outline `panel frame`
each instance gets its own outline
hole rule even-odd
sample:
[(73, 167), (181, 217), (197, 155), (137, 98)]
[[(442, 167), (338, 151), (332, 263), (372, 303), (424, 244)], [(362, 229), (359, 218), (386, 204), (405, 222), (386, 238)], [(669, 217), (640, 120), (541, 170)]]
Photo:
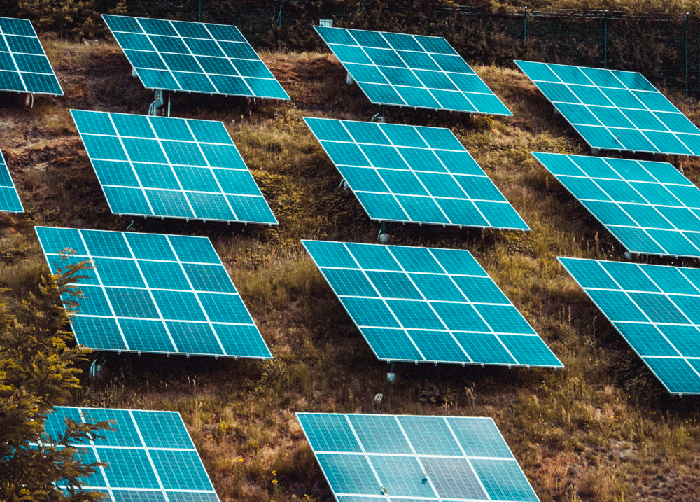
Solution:
[[(181, 92), (253, 97), (271, 99), (290, 100), (289, 96), (236, 26), (211, 23), (191, 22), (102, 14), (102, 18), (132, 66), (135, 73), (147, 89)], [(133, 60), (129, 51), (133, 50), (122, 45), (115, 33), (143, 35), (155, 50), (138, 51), (156, 55), (166, 69), (139, 67)], [(157, 44), (153, 44), (152, 38), (164, 35), (151, 34), (141, 26), (143, 20), (167, 24), (175, 35), (167, 35), (179, 40), (189, 52), (179, 53), (175, 51), (170, 52), (158, 50)], [(216, 57), (226, 60), (236, 73), (209, 73), (196, 58)], [(162, 58), (161, 54), (167, 54), (175, 57), (188, 56), (193, 58), (201, 71), (185, 71), (174, 69)], [(236, 68), (235, 61), (261, 62), (271, 77), (263, 78), (246, 75)], [(197, 53), (184, 42), (185, 38), (189, 40), (214, 41), (220, 54), (211, 54)], [(174, 85), (150, 85), (144, 76), (148, 72), (166, 72)], [(185, 24), (201, 26), (211, 38), (187, 37), (181, 35), (177, 27), (184, 28)], [(112, 29), (110, 21), (116, 18), (122, 23), (126, 19), (133, 20), (142, 31), (125, 31)], [(195, 86), (185, 86), (177, 81), (176, 75), (204, 78), (201, 84), (205, 83), (212, 87), (206, 89)], [(245, 44), (244, 48), (249, 49), (246, 55), (254, 54), (257, 59), (232, 56), (227, 49), (229, 44), (240, 44)], [(276, 94), (256, 91), (259, 86), (257, 81), (274, 83)], [(234, 31), (235, 39), (219, 39), (211, 31)], [(225, 79), (236, 79), (234, 83)], [(237, 90), (232, 92), (237, 85)], [(223, 87), (229, 87), (229, 91)]]
[[(222, 122), (202, 120), (114, 113), (72, 109), (70, 112), (111, 211), (118, 215), (126, 214), (146, 217), (228, 222), (265, 224), (271, 226), (279, 223)], [(172, 187), (155, 187), (141, 179), (138, 170), (144, 168), (151, 170), (153, 165), (160, 167), (173, 176), (177, 185)], [(217, 186), (216, 190), (195, 190), (182, 184), (187, 170), (199, 170), (212, 174)], [(155, 140), (158, 144), (139, 149), (140, 153), (158, 153), (165, 161), (146, 162), (130, 158), (129, 149), (125, 142), (133, 142), (139, 140)], [(257, 189), (257, 194), (224, 190), (222, 177), (235, 174), (239, 173)], [(127, 184), (114, 184), (103, 178), (104, 172), (98, 167), (97, 162), (120, 165), (121, 174), (131, 176), (137, 183)], [(193, 139), (181, 140), (159, 136), (154, 120), (185, 127)], [(150, 127), (148, 135), (125, 134), (121, 134), (114, 119), (127, 120), (143, 119)], [(122, 153), (126, 156), (126, 160), (100, 155), (107, 149), (107, 145), (98, 146), (95, 151), (86, 143), (86, 139), (101, 141), (109, 138), (118, 142)], [(239, 162), (245, 169), (212, 164), (213, 153), (208, 153), (210, 149), (228, 148), (230, 155), (235, 155), (235, 163)], [(88, 116), (92, 116), (91, 120), (106, 120), (117, 134), (101, 134), (81, 130)], [(168, 150), (183, 147), (194, 148), (193, 156), (198, 156), (204, 161), (193, 161), (187, 164), (170, 158)], [(141, 209), (132, 203), (133, 211), (127, 211), (115, 190), (134, 191), (140, 195)], [(260, 218), (255, 219), (248, 213), (237, 214), (239, 208), (232, 201), (249, 200), (261, 207)], [(199, 197), (207, 197), (211, 203), (216, 199), (224, 200), (218, 217), (213, 213), (199, 214), (201, 202)], [(196, 128), (205, 125), (220, 129), (211, 141), (200, 141), (197, 137)], [(178, 208), (173, 200), (170, 205), (158, 199), (161, 196), (178, 196), (183, 205)], [(226, 217), (226, 209), (234, 218)], [(214, 208), (213, 203), (206, 208)], [(189, 215), (183, 213), (189, 211)]]
[[(57, 268), (81, 261), (97, 262), (98, 266), (83, 272), (87, 275), (87, 282), (72, 282), (68, 285), (79, 288), (88, 300), (102, 302), (102, 312), (94, 311), (94, 305), (88, 304), (88, 312), (71, 313), (70, 320), (77, 344), (85, 337), (79, 322), (112, 324), (112, 338), (105, 341), (104, 347), (88, 343), (84, 344), (96, 351), (172, 354), (242, 358), (271, 359), (272, 355), (255, 322), (208, 238), (167, 234), (151, 234), (36, 226), (35, 230), (45, 258), (52, 273), (57, 273)], [(178, 350), (177, 338), (182, 323), (191, 327), (208, 327), (207, 338), (214, 337), (216, 351), (199, 351)], [(172, 288), (150, 286), (142, 265), (152, 263), (162, 265), (171, 262), (187, 284), (178, 288), (172, 273), (166, 280)], [(110, 263), (131, 264), (135, 267), (134, 278), (144, 285), (124, 283), (110, 284), (114, 277), (102, 277), (99, 264), (106, 266)], [(123, 245), (123, 257), (116, 251), (111, 254), (90, 252), (84, 231), (105, 241), (105, 248), (110, 249), (110, 238)], [(149, 250), (146, 257), (141, 250), (134, 251), (134, 245), (139, 238), (163, 238), (169, 247), (166, 253), (157, 254), (157, 250)], [(198, 310), (199, 319), (189, 319), (184, 316), (171, 317), (161, 310), (165, 306), (171, 309), (176, 296), (180, 307), (188, 307), (184, 299), (189, 297), (189, 305)], [(81, 239), (76, 247), (67, 245), (50, 253), (48, 240), (63, 232), (77, 234)], [(149, 343), (160, 342), (161, 348), (133, 347), (129, 340), (141, 343), (144, 328), (146, 334), (154, 336)], [(256, 353), (229, 353), (231, 342), (245, 341)], [(236, 322), (229, 317), (219, 318), (221, 305), (215, 302), (222, 296), (226, 297), (226, 307), (240, 318)], [(75, 251), (64, 263), (60, 255), (68, 246)], [(230, 339), (230, 330), (239, 330), (245, 338)], [(194, 252), (200, 261), (184, 259), (186, 252)], [(182, 244), (196, 245), (196, 251), (186, 251)], [(207, 289), (196, 287), (201, 283), (207, 285)], [(142, 297), (145, 303), (133, 300)], [(135, 309), (130, 312), (119, 307)], [(42, 239), (42, 233), (46, 236), (47, 242)], [(194, 276), (201, 282), (195, 284)], [(153, 334), (156, 327), (160, 333)], [(90, 291), (95, 295), (91, 300)], [(123, 281), (123, 276), (115, 276)]]
[[(686, 209), (697, 216), (700, 224), (700, 190), (689, 180), (669, 163), (661, 162), (586, 156), (567, 154), (557, 154), (546, 152), (532, 152), (532, 154), (544, 168), (558, 180), (571, 195), (579, 201), (600, 224), (625, 248), (628, 253), (647, 255), (700, 258), (700, 229), (696, 230), (680, 227), (657, 210), (657, 216), (666, 220), (668, 231), (676, 232), (685, 239), (688, 247), (696, 250), (695, 253), (674, 253), (665, 249), (664, 244), (659, 238), (649, 234), (648, 230), (665, 231), (660, 227), (646, 226), (638, 224), (634, 225), (620, 225), (602, 222), (602, 215), (589, 208), (586, 204), (600, 202), (612, 203), (634, 223), (635, 215), (624, 206), (640, 205), (655, 210), (659, 208), (669, 209), (673, 208)], [(630, 182), (657, 187), (683, 187), (690, 188), (698, 193), (698, 206), (688, 206), (678, 197), (669, 190), (671, 196), (675, 198), (677, 203), (673, 205), (667, 204), (656, 204), (646, 199), (644, 194), (638, 191)], [(646, 202), (643, 203), (627, 200), (616, 199), (602, 187), (595, 180), (612, 180), (625, 182), (629, 188)], [(562, 178), (588, 180), (610, 197), (610, 200), (579, 197)], [(555, 174), (542, 159), (542, 156), (557, 156), (572, 161), (586, 176), (577, 176), (566, 174)], [(575, 159), (600, 159), (621, 178), (620, 179), (599, 177), (594, 177), (587, 173), (583, 167), (577, 163)], [(629, 179), (615, 169), (615, 164), (623, 162), (637, 162), (640, 172), (654, 178), (655, 182)], [(634, 246), (632, 237), (624, 238), (618, 235), (613, 229), (621, 229), (638, 230), (661, 251), (656, 251), (650, 247), (643, 249)], [(656, 168), (656, 176), (652, 167), (662, 165), (667, 166), (685, 180), (687, 184), (660, 181), (657, 177), (660, 167)], [(686, 237), (691, 234), (697, 236), (696, 243)]]
[[(404, 145), (394, 142), (384, 131), (398, 125), (368, 122), (340, 120), (312, 117), (304, 117), (305, 122), (319, 143), (342, 176), (345, 184), (350, 188), (371, 221), (413, 223), (459, 227), (488, 228), (529, 231), (529, 227), (512, 205), (449, 129), (403, 125), (399, 126), (418, 136), (426, 145), (421, 147)], [(333, 159), (325, 145), (354, 146), (360, 150), (370, 148), (390, 148), (408, 165), (409, 170), (397, 170), (387, 166), (377, 165), (367, 155), (364, 166), (355, 166), (350, 163), (340, 163)], [(375, 173), (388, 189), (382, 192), (363, 190), (345, 177), (348, 170), (361, 170), (364, 174)], [(459, 198), (430, 193), (434, 185), (426, 186), (420, 176), (449, 176), (453, 188), (460, 193)], [(415, 177), (425, 191), (426, 195), (407, 192), (403, 194), (393, 190), (385, 177), (389, 176)], [(354, 139), (348, 126), (355, 127), (359, 124), (377, 126), (387, 143), (374, 143)], [(412, 218), (413, 209), (405, 205), (413, 199), (430, 201), (443, 219)], [(405, 155), (413, 152), (432, 154), (444, 170), (435, 170), (428, 167), (418, 170)], [(439, 131), (444, 134), (448, 132), (455, 147), (438, 148), (431, 146), (425, 135), (432, 131)], [(483, 183), (495, 196), (488, 198), (471, 197), (460, 181), (465, 183), (475, 181)], [(439, 157), (437, 153), (459, 155), (469, 157), (471, 172), (461, 172), (451, 163)], [(315, 127), (322, 123), (327, 127), (341, 128), (350, 139), (333, 140), (320, 137)], [(403, 212), (403, 219), (392, 215), (390, 210), (385, 210), (385, 216), (377, 215), (383, 211), (379, 202), (372, 202), (372, 197), (388, 197), (394, 206)], [(463, 212), (458, 214), (465, 219), (457, 220), (449, 204), (457, 202), (467, 204), (475, 216), (470, 216)], [(485, 211), (486, 205), (495, 204), (503, 208), (498, 215), (503, 221), (503, 213), (509, 223), (499, 223), (491, 210)]]
[[(100, 452), (106, 453), (107, 451), (131, 453), (143, 451), (152, 470), (150, 473), (157, 481), (159, 488), (144, 488), (122, 485), (113, 486), (108, 479), (108, 474), (116, 472), (107, 467), (101, 466), (97, 467), (95, 474), (100, 476), (104, 482), (99, 484), (90, 484), (91, 475), (81, 484), (81, 488), (87, 491), (98, 491), (107, 495), (106, 500), (117, 502), (112, 491), (131, 492), (137, 496), (141, 494), (162, 494), (166, 501), (168, 494), (178, 493), (185, 496), (191, 495), (194, 500), (201, 501), (204, 496), (211, 502), (218, 502), (218, 496), (196, 448), (179, 413), (168, 411), (104, 408), (70, 407), (55, 407), (50, 416), (60, 411), (64, 416), (77, 413), (80, 418), (80, 423), (91, 423), (97, 420), (89, 413), (113, 413), (130, 420), (130, 424), (121, 424), (135, 430), (140, 442), (140, 446), (126, 445), (113, 445), (99, 444), (92, 440), (87, 443), (73, 443), (68, 445), (87, 454), (92, 453), (97, 462), (105, 462), (104, 458), (100, 458)], [(196, 461), (196, 467), (200, 468), (199, 474), (204, 473), (208, 485), (205, 489), (177, 488), (166, 488), (155, 462), (151, 455), (158, 452), (187, 453)], [(167, 417), (169, 423), (175, 423), (175, 432), (181, 437), (187, 437), (189, 444), (183, 443), (176, 447), (163, 445), (155, 446), (149, 446), (146, 442), (143, 434), (135, 417), (136, 412), (140, 415), (140, 421), (147, 415)], [(58, 439), (44, 435), (40, 444), (54, 444), (54, 440)], [(120, 423), (111, 424), (118, 433)], [(58, 482), (57, 487), (64, 489), (68, 487)]]
[[(657, 265), (643, 265), (631, 262), (616, 262), (604, 260), (594, 260), (559, 256), (557, 260), (586, 294), (596, 307), (605, 317), (660, 383), (669, 393), (681, 396), (686, 395), (700, 395), (700, 357), (684, 356), (682, 351), (676, 347), (657, 326), (693, 326), (700, 342), (700, 324), (692, 321), (683, 310), (671, 299), (675, 297), (688, 296), (698, 299), (700, 305), (700, 288), (682, 271), (698, 271), (692, 268)], [(672, 323), (654, 322), (629, 294), (635, 290), (622, 288), (618, 280), (601, 264), (614, 264), (618, 266), (635, 267), (660, 291), (652, 294), (662, 295), (690, 321), (686, 323)], [(627, 324), (648, 326), (659, 334), (677, 353), (676, 355), (642, 355), (640, 348), (631, 341), (617, 326)], [(644, 318), (639, 320), (632, 319), (628, 321), (614, 320), (606, 309), (602, 308), (599, 302), (592, 297), (588, 290), (599, 292), (606, 292), (615, 291), (623, 293), (628, 300), (643, 313)], [(651, 365), (648, 360), (663, 360), (684, 361), (687, 366), (686, 371), (690, 370), (696, 381), (696, 390), (688, 391), (672, 388)], [(579, 278), (567, 266), (567, 262), (578, 262), (599, 265), (606, 274), (605, 281), (613, 283), (618, 289), (599, 287), (585, 287)], [(649, 270), (677, 270), (696, 291), (694, 295), (674, 292), (667, 292), (647, 273), (643, 267)], [(688, 359), (694, 360), (699, 363), (698, 367), (693, 366)]]
[[(477, 461), (506, 462), (516, 467), (521, 476), (520, 483), (524, 481), (529, 490), (527, 499), (517, 498), (518, 501), (538, 502), (539, 498), (492, 418), (488, 417), (463, 417), (373, 414), (357, 414), (296, 412), (297, 419), (336, 501), (341, 502), (347, 497), (367, 498), (366, 500), (386, 501), (399, 499), (412, 500), (412, 496), (399, 493), (395, 494), (385, 487), (389, 484), (374, 465), (382, 459), (411, 460), (421, 469), (424, 476), (420, 483), (435, 495), (418, 497), (427, 502), (437, 502), (445, 500), (467, 500), (471, 502), (486, 501), (493, 498), (479, 476), (472, 462)], [(332, 481), (318, 455), (345, 455), (363, 459), (370, 468), (378, 489), (376, 494), (345, 492), (335, 492)], [(337, 450), (317, 450), (311, 441), (310, 430), (303, 424), (306, 418), (315, 418), (321, 421), (325, 418), (343, 420), (360, 447), (360, 452), (349, 452)], [(477, 498), (465, 495), (461, 497), (441, 492), (436, 485), (440, 478), (439, 473), (433, 474), (423, 463), (428, 460), (441, 461), (463, 461), (476, 482), (476, 486), (485, 496)], [(423, 421), (422, 428), (429, 432), (435, 420), (439, 420), (450, 435), (447, 440), (457, 446), (460, 454), (442, 455), (434, 453), (420, 453), (411, 440), (402, 420)], [(465, 451), (454, 427), (457, 423), (482, 422), (497, 435), (496, 440), (500, 449), (496, 456), (471, 455)], [(374, 431), (386, 431), (384, 421), (388, 420), (397, 427), (409, 448), (409, 452), (369, 452), (361, 437), (363, 430), (357, 421), (361, 420)], [(402, 475), (408, 477), (408, 472), (393, 473), (400, 484)], [(503, 502), (515, 502), (516, 499), (499, 499)]]
[[(683, 142), (679, 134), (686, 134), (696, 137), (698, 145), (700, 145), (700, 130), (681, 113), (672, 103), (667, 102), (675, 111), (669, 112), (670, 107), (665, 110), (653, 110), (643, 101), (639, 99), (634, 92), (641, 93), (643, 92), (660, 96), (663, 100), (668, 101), (666, 97), (644, 78), (640, 73), (580, 66), (560, 65), (530, 61), (514, 60), (515, 63), (538, 88), (561, 116), (570, 124), (595, 153), (600, 150), (625, 152), (691, 156), (700, 156), (700, 146), (693, 147)], [(584, 85), (594, 89), (614, 89), (627, 92), (642, 105), (638, 108), (620, 107), (611, 100), (612, 106), (605, 105), (611, 110), (651, 113), (654, 118), (658, 120), (658, 113), (672, 113), (684, 117), (688, 123), (692, 124), (695, 130), (691, 135), (686, 131), (672, 131), (664, 121), (660, 121), (666, 128), (665, 130), (641, 129), (634, 124), (634, 120), (629, 118), (623, 113), (622, 115), (632, 122), (633, 128), (625, 127), (613, 127), (604, 123), (594, 114), (592, 115), (598, 123), (590, 124), (578, 123), (573, 120), (571, 113), (567, 112), (560, 107), (558, 103), (564, 104), (566, 109), (573, 105), (582, 106), (591, 114), (590, 107), (595, 106), (590, 103), (552, 100), (544, 92), (540, 83), (554, 83), (564, 86), (568, 89), (571, 85)], [(580, 71), (584, 70), (608, 72), (616, 80), (620, 83), (620, 87), (605, 87), (597, 85), (588, 75), (583, 74), (588, 80), (581, 83), (573, 83), (565, 82), (553, 71), (559, 81), (532, 79), (521, 63), (528, 64), (543, 64), (551, 71), (551, 67), (558, 67), (574, 68)], [(675, 146), (668, 148), (656, 144), (661, 134), (670, 134), (685, 150), (680, 149)], [(617, 77), (618, 74), (632, 75), (645, 85), (645, 89), (630, 88), (623, 80)], [(612, 143), (608, 142), (593, 143), (591, 128), (598, 129), (606, 135)], [(623, 141), (637, 141), (646, 142), (650, 146), (642, 146), (638, 143), (638, 147), (626, 146)], [(621, 133), (627, 135), (627, 139), (618, 137)], [(645, 132), (646, 132), (658, 139), (652, 140)], [(633, 139), (631, 135), (635, 135), (637, 139)]]
[[(323, 27), (313, 26), (317, 33), (336, 56), (370, 102), (377, 104), (422, 109), (434, 109), (503, 116), (512, 116), (512, 112), (503, 103), (444, 38), (397, 33), (352, 29), (354, 33), (381, 37), (385, 46), (380, 48), (364, 45), (353, 37), (349, 29), (333, 27)], [(348, 47), (358, 47), (371, 64), (362, 63), (377, 70), (388, 83), (392, 91), (401, 99), (392, 101), (376, 99), (370, 95), (370, 88), (374, 85), (387, 86), (383, 83), (379, 84), (361, 79), (357, 70), (353, 71), (354, 67), (347, 64), (361, 64), (359, 63), (343, 62), (331, 42), (327, 41), (321, 30), (337, 30), (336, 37), (342, 32), (346, 36), (350, 37), (358, 44), (351, 46), (340, 44), (333, 45)], [(408, 103), (397, 90), (406, 89), (425, 91), (438, 106), (428, 106)], [(475, 75), (482, 86), (488, 89), (488, 93), (481, 91), (465, 92), (449, 75)], [(438, 70), (416, 67), (412, 67), (403, 60), (400, 52), (426, 55)], [(407, 69), (410, 73), (411, 78), (424, 85), (418, 86), (392, 84), (390, 78), (383, 73), (388, 70), (403, 71)], [(434, 60), (435, 56), (450, 57), (458, 57), (460, 62), (472, 73), (449, 71)], [(398, 64), (395, 66), (379, 64), (367, 54), (367, 49), (372, 51), (383, 50), (390, 51)], [(418, 77), (424, 73), (434, 73), (449, 81), (453, 88), (430, 87)], [(391, 38), (396, 37), (407, 37), (414, 44), (424, 50), (398, 49), (393, 47), (387, 36)], [(441, 104), (439, 96), (447, 103), (449, 94), (454, 94), (467, 101), (472, 109)], [(496, 100), (500, 105), (481, 110), (478, 105), (468, 98), (472, 95)], [(431, 40), (443, 45), (445, 52), (431, 51), (426, 49), (420, 40)]]
[[(302, 243), (350, 318), (367, 342), (377, 359), (389, 362), (436, 363), (469, 365), (476, 364), (481, 365), (559, 368), (564, 367), (557, 357), (490, 277), (467, 250), (456, 250), (372, 244), (356, 244), (333, 241), (318, 241), (302, 240)], [(401, 263), (391, 251), (412, 250), (427, 250), (443, 271), (434, 273), (410, 271), (401, 265), (394, 270), (378, 267), (374, 269), (363, 267), (347, 245), (363, 246), (368, 250), (387, 250), (395, 261)], [(400, 296), (392, 297), (382, 294), (368, 274), (380, 272), (394, 273), (405, 276), (422, 297), (412, 300)], [(438, 299), (429, 299), (414, 282), (410, 275), (431, 275), (449, 278), (453, 286), (465, 297), (457, 301)], [(373, 297), (343, 294), (327, 274), (328, 270), (358, 270), (375, 290)], [(508, 354), (511, 360), (476, 360), (458, 339), (463, 336), (490, 336), (502, 353)], [(405, 326), (401, 320), (400, 312), (390, 306), (388, 302), (395, 304), (400, 301), (417, 303), (411, 307), (425, 306), (442, 325), (438, 327)], [(470, 300), (454, 278), (475, 277), (486, 280), (500, 292), (499, 302), (484, 303)], [(356, 318), (346, 300), (349, 299), (382, 302), (377, 304), (390, 313), (388, 324), (363, 324)], [(376, 342), (383, 338), (372, 341), (375, 332), (384, 330), (406, 338), (410, 343), (409, 348), (415, 357), (380, 355), (381, 346)], [(334, 251), (341, 251), (354, 259), (354, 267), (321, 265), (309, 246), (330, 245)], [(438, 304), (441, 309), (460, 308), (468, 310), (486, 329), (469, 328), (457, 329), (448, 326), (452, 321), (434, 309)], [(423, 351), (433, 348), (415, 337), (428, 336), (432, 333), (438, 334), (451, 345), (452, 359), (427, 357)], [(537, 363), (525, 360), (528, 355), (519, 358), (512, 349), (522, 337), (535, 343), (541, 352), (538, 356), (547, 358), (548, 363)], [(498, 314), (485, 307), (502, 308), (508, 310), (512, 320), (517, 322), (520, 329), (516, 331), (497, 330), (487, 318)], [(451, 271), (447, 269), (448, 256), (442, 260), (436, 256), (444, 252), (451, 253), (453, 258), (458, 254), (469, 263), (470, 270)], [(363, 307), (368, 312), (369, 304)]]

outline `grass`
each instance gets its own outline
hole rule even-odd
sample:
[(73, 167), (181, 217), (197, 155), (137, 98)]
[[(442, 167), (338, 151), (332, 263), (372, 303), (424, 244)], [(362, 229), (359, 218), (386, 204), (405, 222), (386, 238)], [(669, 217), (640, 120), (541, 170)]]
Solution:
[[(542, 501), (694, 500), (700, 497), (700, 429), (697, 398), (671, 398), (556, 260), (556, 256), (625, 260), (621, 247), (530, 154), (531, 150), (587, 154), (580, 140), (520, 72), (491, 66), (474, 68), (515, 114), (512, 118), (469, 117), (451, 113), (385, 109), (387, 122), (450, 127), (532, 229), (528, 232), (456, 229), (410, 225), (388, 225), (390, 241), (395, 244), (469, 249), (566, 366), (564, 370), (416, 365), (396, 365), (397, 382), (387, 383), (387, 365), (377, 360), (300, 244), (300, 239), (329, 239), (376, 243), (379, 226), (369, 220), (351, 192), (339, 188), (341, 178), (302, 120), (306, 116), (369, 120), (377, 111), (356, 87), (346, 87), (342, 67), (330, 54), (263, 53), (263, 58), (293, 98), (291, 102), (175, 95), (172, 115), (223, 121), (279, 220), (279, 226), (265, 227), (118, 217), (111, 215), (66, 109), (70, 107), (144, 114), (152, 96), (143, 90), (114, 44), (83, 46), (56, 41), (45, 44), (66, 92), (66, 99), (41, 98), (33, 111), (6, 104), (6, 115), (14, 127), (0, 142), (28, 214), (0, 218), (0, 285), (20, 298), (46, 269), (32, 228), (34, 224), (209, 236), (275, 357), (267, 361), (106, 354), (105, 372), (98, 382), (85, 379), (75, 405), (147, 408), (180, 411), (221, 499), (254, 502), (329, 501), (333, 499), (293, 413), (300, 411), (481, 415), (493, 416)], [(693, 120), (700, 116), (698, 103), (670, 96)], [(682, 159), (685, 172), (696, 184), (700, 179), (699, 161)], [(696, 264), (692, 261), (657, 260), (653, 262)], [(385, 395), (379, 405), (372, 400), (377, 393)]]

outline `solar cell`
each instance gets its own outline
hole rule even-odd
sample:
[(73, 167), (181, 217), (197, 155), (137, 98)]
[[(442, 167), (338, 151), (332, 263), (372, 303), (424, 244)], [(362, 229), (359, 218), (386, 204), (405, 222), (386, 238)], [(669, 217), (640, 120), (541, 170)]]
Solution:
[(591, 260), (559, 257), (559, 260), (671, 394), (700, 394), (700, 279), (697, 269), (665, 266)]
[(24, 212), (23, 208), (13, 181), (10, 175), (9, 170), (2, 154), (0, 151), (0, 211), (5, 212), (14, 212), (19, 213)]
[(691, 122), (662, 94), (639, 73), (593, 68), (560, 65), (526, 61), (514, 61), (564, 117), (579, 133), (592, 149), (657, 153), (692, 156), (700, 156), (700, 130)]
[(348, 121), (316, 118), (304, 118), (307, 124), (357, 197), (371, 220), (411, 222), (460, 226), (504, 228), (526, 230), (530, 229), (449, 129)]
[(271, 225), (278, 223), (222, 123), (199, 120), (70, 110), (111, 209), (114, 213), (161, 217), (262, 223)]
[(22, 92), (34, 94), (62, 95), (64, 94), (30, 20), (1, 17), (0, 22), (0, 90)]
[(533, 154), (621, 243), (629, 252), (644, 254), (700, 257), (700, 191), (669, 163), (542, 153), (537, 152)]
[(201, 237), (41, 227), (35, 228), (52, 274), (64, 265), (60, 253), (67, 248), (74, 251), (66, 263), (91, 260), (95, 267), (82, 273), (87, 277), (76, 284), (82, 292), (79, 309), (70, 319), (77, 342), (98, 351), (175, 353), (235, 357), (268, 358), (272, 356), (208, 238)]
[(561, 367), (561, 363), (500, 290), (467, 250), (420, 248), (335, 242), (302, 241), (307, 250), (378, 358), (389, 361), (438, 362), (453, 363)]
[[(218, 497), (179, 413), (173, 412), (123, 409), (57, 407), (47, 417), (42, 444), (59, 444), (61, 434), (65, 432), (67, 418), (78, 423), (109, 421), (115, 430), (105, 430), (100, 433), (101, 438), (89, 441), (70, 443), (69, 446), (76, 448), (77, 455), (89, 463), (100, 462), (108, 464), (104, 467), (98, 467), (92, 475), (78, 480), (85, 491), (103, 493), (106, 501), (119, 502), (141, 500), (177, 500), (183, 502), (218, 502)], [(57, 484), (61, 488), (68, 488), (64, 481)]]
[(418, 108), (439, 109), (496, 115), (513, 115), (444, 38), (360, 30), (314, 26), (316, 30), (353, 78), (370, 101), (374, 103)]
[(298, 413), (297, 417), (337, 501), (420, 500), (432, 501), (447, 500), (534, 502), (539, 500), (492, 419), (484, 417), (466, 417)]
[(145, 87), (151, 89), (272, 98), (288, 100), (290, 98), (260, 58), (235, 26), (108, 15), (103, 14), (103, 18)]

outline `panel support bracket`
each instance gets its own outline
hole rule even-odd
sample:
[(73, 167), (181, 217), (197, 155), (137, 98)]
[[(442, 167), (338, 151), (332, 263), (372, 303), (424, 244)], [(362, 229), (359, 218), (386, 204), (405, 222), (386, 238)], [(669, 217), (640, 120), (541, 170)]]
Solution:
[(170, 92), (160, 89), (155, 89), (155, 95), (154, 100), (149, 107), (148, 114), (150, 116), (170, 116)]
[(378, 236), (378, 241), (383, 244), (385, 244), (388, 240), (389, 236), (387, 232), (386, 223), (387, 222), (381, 222), (379, 231)]

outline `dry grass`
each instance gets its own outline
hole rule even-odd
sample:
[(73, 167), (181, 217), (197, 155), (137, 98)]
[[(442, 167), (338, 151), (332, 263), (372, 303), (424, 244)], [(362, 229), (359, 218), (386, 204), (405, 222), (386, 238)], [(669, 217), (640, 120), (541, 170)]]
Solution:
[[(339, 188), (340, 177), (302, 120), (305, 115), (368, 120), (377, 112), (356, 87), (345, 87), (342, 66), (329, 54), (266, 54), (262, 56), (292, 97), (292, 103), (177, 95), (172, 115), (223, 120), (281, 223), (276, 227), (135, 219), (131, 231), (209, 235), (276, 358), (270, 361), (191, 359), (125, 355), (108, 357), (103, 380), (86, 384), (75, 404), (177, 410), (183, 416), (222, 500), (263, 501), (333, 500), (293, 414), (297, 411), (364, 412), (478, 415), (494, 417), (542, 501), (696, 500), (700, 498), (698, 400), (671, 398), (556, 261), (557, 255), (623, 260), (621, 249), (603, 228), (530, 156), (531, 151), (586, 153), (579, 139), (521, 73), (494, 67), (475, 68), (515, 114), (512, 118), (471, 118), (456, 114), (386, 109), (388, 122), (450, 127), (532, 229), (528, 232), (461, 230), (397, 225), (388, 227), (394, 244), (465, 248), (472, 252), (567, 367), (559, 370), (397, 365), (397, 383), (386, 382), (387, 365), (377, 360), (301, 246), (300, 239), (333, 239), (375, 243), (378, 226), (369, 220), (352, 194)], [(10, 107), (2, 131), (12, 131), (0, 141), (29, 216), (3, 218), (0, 222), (0, 284), (21, 295), (44, 267), (33, 233), (33, 223), (124, 230), (133, 220), (111, 216), (66, 110), (67, 106), (144, 114), (151, 97), (130, 74), (115, 45), (86, 46), (54, 42), (45, 45), (66, 91), (66, 99), (42, 99), (33, 112)], [(687, 175), (700, 182), (698, 161), (682, 160)], [(700, 106), (671, 97), (692, 117), (700, 117)], [(372, 399), (379, 391), (385, 395), (379, 406)]]

